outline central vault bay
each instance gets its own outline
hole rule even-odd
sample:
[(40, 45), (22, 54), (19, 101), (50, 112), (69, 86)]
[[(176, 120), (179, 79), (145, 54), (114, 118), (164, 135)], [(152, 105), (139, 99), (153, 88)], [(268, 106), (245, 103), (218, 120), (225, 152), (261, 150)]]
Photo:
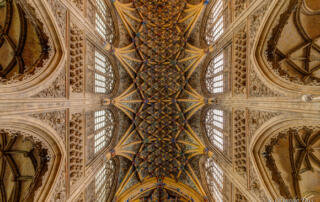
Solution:
[(118, 48), (107, 44), (106, 49), (113, 52), (128, 74), (132, 82), (122, 95), (114, 99), (106, 99), (105, 104), (113, 104), (121, 109), (128, 116), (130, 126), (120, 140), (116, 147), (107, 154), (108, 158), (119, 155), (130, 165), (119, 182), (121, 188), (116, 192), (120, 195), (127, 191), (131, 199), (138, 197), (131, 192), (137, 191), (137, 187), (142, 183), (136, 194), (144, 193), (144, 197), (152, 197), (161, 201), (179, 198), (183, 200), (201, 200), (205, 194), (200, 182), (198, 165), (199, 155), (209, 153), (201, 139), (189, 123), (192, 119), (193, 115), (206, 104), (213, 101), (204, 98), (195, 91), (190, 80), (198, 66), (209, 51), (198, 48), (191, 44), (189, 39), (202, 10), (208, 2), (202, 1), (190, 3), (184, 0), (150, 1), (136, 0), (130, 3), (113, 2), (130, 37), (124, 48)]

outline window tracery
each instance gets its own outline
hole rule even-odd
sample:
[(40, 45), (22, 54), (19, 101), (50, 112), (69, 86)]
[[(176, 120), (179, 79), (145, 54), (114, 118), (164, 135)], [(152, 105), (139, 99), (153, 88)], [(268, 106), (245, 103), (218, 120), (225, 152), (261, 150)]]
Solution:
[(97, 202), (102, 202), (106, 201), (108, 197), (111, 190), (112, 184), (113, 186), (113, 182), (115, 171), (115, 166), (113, 161), (108, 161), (104, 163), (102, 167), (97, 173), (95, 177), (95, 197)]
[(224, 69), (224, 56), (223, 52), (221, 53), (212, 59), (208, 66), (206, 73), (206, 80), (205, 78), (206, 86), (207, 90), (211, 93), (215, 94), (219, 93), (223, 93), (224, 89), (224, 77), (223, 73)]
[(94, 132), (94, 153), (96, 153), (98, 152), (106, 146), (110, 141), (111, 140), (114, 126), (114, 119), (110, 110), (99, 110), (101, 111), (96, 111), (94, 114)]
[(109, 94), (113, 89), (115, 81), (114, 80), (114, 74), (112, 68), (112, 67), (106, 56), (99, 52), (100, 51), (95, 50), (95, 91), (96, 93), (100, 93)]
[(206, 178), (207, 183), (209, 190), (213, 197), (217, 202), (221, 202), (223, 201), (223, 197), (222, 192), (224, 185), (224, 174), (222, 170), (219, 165), (218, 165), (214, 162), (213, 158), (208, 158), (205, 164)]
[(97, 31), (101, 36), (103, 39), (110, 43), (113, 41), (114, 35), (114, 30), (113, 23), (109, 9), (104, 0), (96, 0), (96, 6), (95, 23), (95, 27)]
[(223, 33), (224, 29), (224, 25), (223, 6), (223, 0), (217, 0), (215, 4), (212, 8), (209, 14), (206, 27), (206, 34), (205, 39), (208, 45), (210, 45), (214, 43)]
[(224, 142), (223, 139), (224, 117), (224, 113), (222, 110), (214, 109), (209, 109), (206, 115), (205, 122), (206, 132), (209, 139), (212, 144), (221, 150), (223, 150), (223, 146)]

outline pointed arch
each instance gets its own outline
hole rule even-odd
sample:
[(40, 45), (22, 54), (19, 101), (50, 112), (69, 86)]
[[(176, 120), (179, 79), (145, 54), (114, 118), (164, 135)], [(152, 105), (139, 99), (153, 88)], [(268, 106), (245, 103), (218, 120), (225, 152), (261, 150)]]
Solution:
[(46, 170), (43, 176), (39, 185), (40, 186), (34, 194), (34, 201), (45, 201), (51, 198), (54, 191), (53, 187), (58, 183), (60, 174), (64, 168), (63, 168), (66, 156), (65, 146), (63, 141), (55, 131), (50, 127), (45, 126), (39, 120), (28, 117), (11, 116), (9, 117), (0, 117), (0, 127), (1, 129), (18, 131), (26, 135), (27, 138), (31, 138), (38, 144), (40, 144), (47, 150), (49, 158)]
[[(58, 25), (52, 13), (49, 8), (47, 1), (37, 0), (28, 1), (23, 0), (18, 3), (15, 1), (6, 1), (5, 5), (2, 9), (8, 9), (12, 8), (20, 10), (20, 24), (21, 32), (18, 44), (21, 49), (16, 59), (11, 57), (11, 61), (17, 60), (19, 66), (24, 68), (26, 64), (24, 60), (30, 60), (33, 56), (27, 56), (26, 53), (21, 53), (28, 46), (32, 48), (31, 45), (35, 42), (28, 42), (28, 37), (30, 33), (26, 33), (27, 28), (32, 29), (41, 37), (37, 40), (40, 40), (42, 45), (42, 52), (37, 55), (40, 55), (38, 62), (30, 61), (30, 65), (35, 64), (28, 72), (21, 72), (16, 76), (9, 79), (6, 78), (2, 83), (0, 87), (0, 95), (8, 97), (15, 97), (30, 96), (39, 92), (45, 88), (57, 77), (60, 72), (59, 70), (64, 67), (66, 56), (66, 48), (64, 44), (64, 40), (62, 34), (58, 30)], [(8, 23), (8, 29), (11, 29), (12, 24)], [(13, 18), (9, 14), (6, 18)], [(25, 43), (27, 39), (28, 44)], [(9, 43), (13, 46), (13, 43)]]
[(257, 35), (254, 41), (251, 59), (253, 66), (259, 77), (267, 86), (288, 95), (305, 94), (319, 94), (320, 86), (320, 82), (319, 71), (320, 65), (316, 58), (320, 55), (319, 46), (319, 31), (311, 27), (318, 27), (314, 24), (320, 19), (320, 13), (310, 14), (305, 7), (305, 0), (300, 1), (296, 0), (282, 1), (273, 1), (264, 19), (261, 24)]
[[(275, 117), (262, 125), (254, 134), (249, 148), (253, 166), (261, 183), (266, 191), (268, 198), (274, 199), (281, 198), (295, 198), (318, 199), (313, 197), (319, 197), (319, 190), (315, 187), (319, 187), (318, 182), (310, 179), (316, 179), (319, 177), (316, 173), (320, 170), (320, 165), (316, 159), (320, 157), (317, 147), (320, 143), (318, 138), (320, 132), (319, 117), (311, 116), (299, 117), (293, 118), (286, 115)], [(304, 146), (312, 148), (317, 148), (309, 151), (304, 156)], [(311, 187), (313, 194), (306, 192)], [(300, 144), (304, 145), (302, 148)]]

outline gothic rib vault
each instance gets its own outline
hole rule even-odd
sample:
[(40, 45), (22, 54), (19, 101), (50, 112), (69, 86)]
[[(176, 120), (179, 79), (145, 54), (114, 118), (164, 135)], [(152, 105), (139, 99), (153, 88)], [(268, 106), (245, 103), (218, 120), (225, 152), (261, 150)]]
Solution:
[(141, 0), (135, 0), (129, 3), (122, 3), (116, 0), (113, 3), (131, 39), (131, 43), (124, 47), (120, 48), (106, 44), (106, 49), (113, 53), (131, 77), (132, 83), (128, 89), (114, 99), (106, 99), (105, 104), (115, 106), (124, 112), (131, 120), (131, 124), (116, 146), (107, 154), (107, 158), (121, 156), (130, 160), (132, 164), (122, 179), (115, 196), (118, 201), (138, 199), (141, 194), (145, 194), (155, 189), (150, 196), (158, 195), (160, 202), (162, 197), (166, 196), (170, 198), (168, 192), (172, 192), (187, 200), (201, 201), (206, 199), (206, 195), (191, 163), (194, 157), (208, 153), (205, 145), (189, 124), (190, 118), (206, 104), (212, 103), (214, 99), (206, 99), (196, 92), (189, 83), (189, 79), (208, 52), (212, 51), (212, 47), (204, 49), (198, 48), (189, 43), (189, 37), (201, 13), (208, 3), (208, 1), (189, 2), (184, 0), (159, 0), (155, 1)]
[(0, 0), (0, 201), (81, 202), (160, 202), (164, 201), (225, 202), (267, 201), (292, 198), (317, 201), (320, 197), (320, 39), (320, 0)]

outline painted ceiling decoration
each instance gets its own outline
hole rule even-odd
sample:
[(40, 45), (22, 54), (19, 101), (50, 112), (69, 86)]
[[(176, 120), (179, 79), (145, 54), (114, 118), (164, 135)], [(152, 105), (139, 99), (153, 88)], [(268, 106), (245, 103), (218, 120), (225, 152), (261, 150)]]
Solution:
[(320, 197), (320, 87), (320, 0), (44, 0), (0, 0), (0, 202), (32, 201), (119, 202), (226, 202), (269, 201), (277, 199), (304, 199), (317, 201)]
[[(105, 46), (107, 50), (112, 52), (132, 79), (132, 84), (115, 99), (105, 99), (105, 105), (113, 105), (122, 111), (130, 119), (131, 124), (114, 148), (107, 154), (108, 158), (120, 156), (132, 161), (130, 167), (121, 181), (115, 197), (119, 201), (135, 200), (142, 197), (146, 197), (153, 201), (152, 196), (163, 197), (174, 197), (168, 189), (167, 180), (171, 180), (185, 187), (185, 196), (175, 196), (195, 201), (206, 199), (206, 195), (191, 163), (194, 157), (208, 153), (206, 147), (199, 136), (190, 126), (189, 121), (194, 114), (207, 104), (214, 103), (214, 99), (206, 99), (202, 96), (190, 85), (189, 80), (202, 61), (213, 48), (211, 47), (204, 49), (196, 47), (188, 42), (189, 37), (201, 13), (209, 1), (201, 1), (191, 3), (184, 0), (159, 0), (155, 1), (143, 0), (135, 0), (126, 4), (116, 0), (113, 3), (132, 42), (123, 47), (115, 47), (108, 43)], [(124, 197), (126, 190), (133, 186), (146, 181), (151, 180), (155, 185), (145, 194), (146, 187), (142, 186), (139, 190), (144, 195), (128, 198)], [(182, 191), (174, 187), (173, 191), (178, 193)]]

